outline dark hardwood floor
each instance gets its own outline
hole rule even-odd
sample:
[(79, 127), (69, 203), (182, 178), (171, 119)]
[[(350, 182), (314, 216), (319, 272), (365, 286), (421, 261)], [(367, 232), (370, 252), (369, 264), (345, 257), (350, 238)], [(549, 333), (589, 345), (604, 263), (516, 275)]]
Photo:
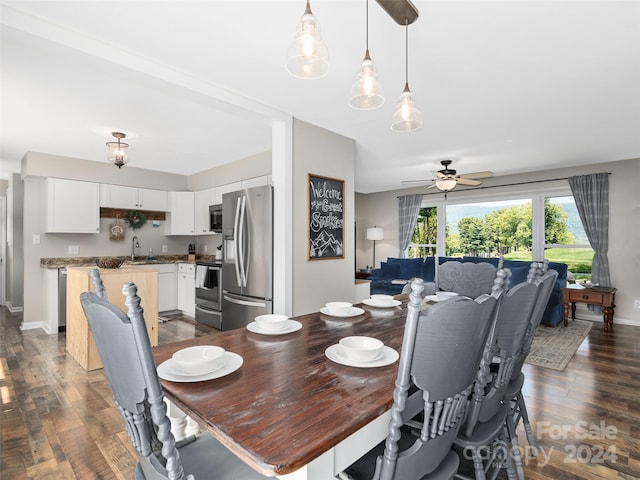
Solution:
[[(1, 479), (132, 479), (135, 456), (111, 397), (110, 389), (101, 371), (86, 372), (65, 354), (65, 334), (47, 335), (40, 330), (20, 331), (21, 314), (12, 314), (2, 306), (0, 313), (0, 431)], [(538, 441), (539, 454), (537, 458), (529, 457), (523, 431), (518, 435), (524, 456), (526, 479), (639, 479), (640, 472), (640, 328), (616, 325), (613, 331), (605, 334), (597, 323), (563, 372), (526, 365), (525, 396)], [(159, 325), (159, 342), (163, 344), (208, 333), (213, 330), (179, 316), (169, 316), (170, 320)]]

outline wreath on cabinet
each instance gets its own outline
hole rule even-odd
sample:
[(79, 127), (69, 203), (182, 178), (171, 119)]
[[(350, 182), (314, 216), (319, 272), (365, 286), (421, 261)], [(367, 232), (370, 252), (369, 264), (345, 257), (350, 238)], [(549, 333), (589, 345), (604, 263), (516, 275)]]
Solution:
[(141, 228), (146, 222), (146, 217), (142, 212), (135, 210), (129, 210), (124, 220), (128, 223), (130, 227), (134, 230)]

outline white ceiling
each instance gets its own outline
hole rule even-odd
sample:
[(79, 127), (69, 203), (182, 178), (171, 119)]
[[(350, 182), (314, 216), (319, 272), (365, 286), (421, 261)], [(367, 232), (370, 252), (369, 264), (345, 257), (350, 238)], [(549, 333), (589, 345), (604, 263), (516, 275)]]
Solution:
[(2, 0), (0, 176), (19, 171), (19, 161), (27, 150), (101, 161), (106, 160), (106, 146), (112, 131), (124, 131), (130, 144), (131, 166), (188, 175), (271, 148), (270, 117), (284, 113), (352, 138), (357, 142), (356, 191), (365, 192), (402, 188), (401, 180), (431, 177), (442, 159), (452, 158), (459, 173), (492, 170), (498, 175), (640, 157), (640, 1), (590, 0), (416, 0), (420, 16), (409, 28), (409, 83), (424, 118), (424, 127), (413, 133), (392, 133), (389, 121), (404, 84), (404, 28), (396, 24), (374, 1), (370, 1), (369, 46), (388, 100), (380, 110), (366, 112), (349, 109), (346, 98), (365, 50), (365, 0), (311, 0), (311, 7), (319, 22), (332, 60), (328, 76), (315, 80), (298, 80), (284, 71), (285, 55), (304, 7), (304, 0), (114, 1), (18, 1)]

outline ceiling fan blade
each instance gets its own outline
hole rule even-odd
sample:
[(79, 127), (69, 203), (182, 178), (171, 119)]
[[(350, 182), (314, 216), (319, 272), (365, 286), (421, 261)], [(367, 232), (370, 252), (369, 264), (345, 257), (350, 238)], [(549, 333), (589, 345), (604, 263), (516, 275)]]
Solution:
[(433, 171), (434, 176), (441, 178), (449, 178), (449, 176), (439, 171)]
[(470, 179), (461, 177), (457, 179), (457, 183), (464, 185), (473, 186), (477, 186), (482, 184), (482, 182), (475, 180)]
[(478, 172), (463, 174), (460, 175), (460, 178), (474, 179), (481, 178), (486, 178), (493, 177), (493, 172), (489, 171), (484, 171), (482, 172)]
[(427, 187), (426, 189), (431, 189), (436, 187), (437, 186), (434, 182), (433, 184)]
[(423, 179), (421, 180), (402, 180), (401, 182), (402, 184), (417, 183), (426, 183), (434, 181), (431, 179)]

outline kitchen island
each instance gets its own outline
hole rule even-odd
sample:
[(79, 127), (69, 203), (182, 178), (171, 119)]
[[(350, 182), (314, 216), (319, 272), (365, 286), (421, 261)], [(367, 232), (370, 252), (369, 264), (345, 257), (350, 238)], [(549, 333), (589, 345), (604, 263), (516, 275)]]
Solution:
[[(102, 364), (91, 332), (80, 303), (80, 293), (87, 291), (93, 291), (94, 289), (89, 273), (95, 267), (67, 267), (67, 310), (66, 349), (68, 354), (83, 368), (88, 371), (102, 368)], [(99, 269), (109, 302), (126, 312), (122, 290), (123, 283), (132, 282), (137, 285), (151, 344), (156, 347), (158, 341), (158, 270), (147, 268), (129, 266), (115, 269)]]

